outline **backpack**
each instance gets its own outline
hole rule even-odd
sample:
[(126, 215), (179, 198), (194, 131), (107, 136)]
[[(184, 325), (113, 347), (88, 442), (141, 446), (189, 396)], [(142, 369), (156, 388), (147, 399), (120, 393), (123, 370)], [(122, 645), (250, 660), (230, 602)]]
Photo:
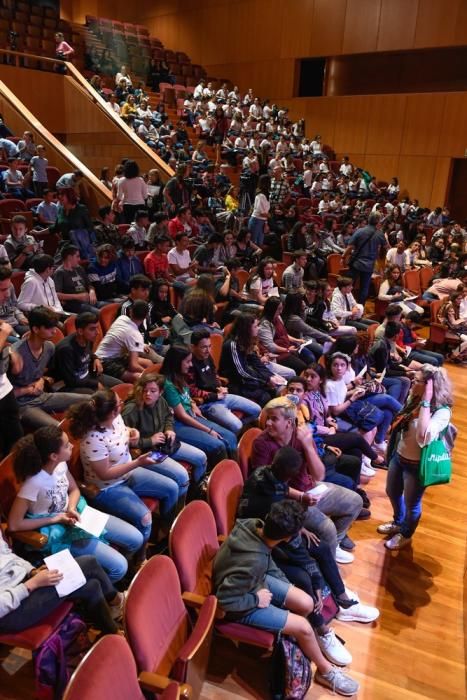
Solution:
[(37, 700), (60, 700), (73, 671), (81, 659), (90, 647), (90, 643), (87, 636), (87, 626), (81, 618), (71, 611), (51, 636), (33, 654), (36, 696)]
[(309, 690), (312, 680), (312, 674), (310, 661), (304, 654), (293, 637), (283, 635), (279, 635), (275, 647), (271, 660), (272, 671), (271, 684), (271, 696), (272, 700), (303, 700)]

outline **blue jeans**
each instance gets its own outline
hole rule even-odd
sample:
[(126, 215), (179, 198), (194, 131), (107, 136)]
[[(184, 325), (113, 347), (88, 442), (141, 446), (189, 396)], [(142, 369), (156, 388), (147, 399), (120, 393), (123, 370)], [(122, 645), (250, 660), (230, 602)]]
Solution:
[(396, 413), (397, 413), (401, 410), (402, 406), (395, 398), (388, 394), (375, 394), (364, 397), (367, 401), (381, 410), (384, 415), (384, 419), (378, 426), (375, 440), (379, 443), (383, 442), (387, 432)]
[(251, 238), (252, 242), (258, 246), (262, 246), (264, 241), (264, 230), (266, 222), (265, 220), (251, 216), (248, 222), (248, 229), (252, 234)]
[(363, 507), (363, 502), (361, 496), (355, 492), (332, 483), (326, 483), (327, 489), (316, 505), (308, 508), (304, 524), (306, 528), (316, 532), (319, 538), (328, 544), (334, 554), (338, 543), (340, 543)]
[(405, 462), (401, 456), (396, 453), (390, 461), (387, 477), (386, 492), (391, 502), (393, 509), (393, 518), (395, 523), (400, 526), (401, 534), (405, 537), (411, 537), (415, 531), (421, 516), (422, 506), (422, 498), (425, 490), (419, 479), (419, 466), (412, 463)]
[(425, 364), (426, 363), (431, 364), (437, 367), (442, 366), (444, 360), (444, 356), (440, 353), (435, 352), (423, 349), (424, 350), (413, 350), (410, 354), (409, 359)]
[(427, 291), (425, 291), (422, 295), (422, 299), (429, 301), (438, 300), (439, 298), (437, 295)]
[(237, 443), (237, 439), (235, 434), (219, 425), (204, 418), (196, 415), (196, 420), (203, 425), (215, 431), (221, 435), (221, 439), (214, 437), (208, 433), (175, 420), (174, 430), (180, 439), (204, 451), (207, 456), (209, 465), (212, 469), (219, 461), (228, 457), (232, 458), (236, 458)]
[[(130, 474), (126, 482), (101, 490), (93, 500), (94, 505), (104, 511), (122, 518), (134, 525), (142, 534), (145, 542), (150, 538), (152, 523), (152, 514), (141, 499), (141, 496), (160, 500), (161, 514), (165, 514), (174, 508), (178, 499), (178, 486), (170, 479), (163, 479), (163, 485), (161, 481), (162, 477), (149, 469), (137, 466)], [(171, 482), (169, 488), (166, 482)]]
[(112, 582), (117, 582), (124, 577), (128, 568), (128, 562), (125, 556), (111, 545), (115, 545), (129, 554), (133, 554), (143, 546), (144, 542), (142, 534), (137, 528), (120, 518), (110, 515), (105, 527), (106, 532), (105, 537), (109, 545), (96, 538), (74, 541), (69, 549), (73, 556), (93, 555), (106, 572)]
[(373, 270), (369, 271), (364, 271), (358, 270), (354, 268), (350, 268), (350, 275), (355, 285), (359, 279), (360, 282), (358, 302), (364, 305), (368, 297), (369, 291)]
[(167, 457), (163, 461), (155, 466), (149, 467), (152, 472), (160, 475), (165, 479), (172, 480), (176, 485), (178, 489), (178, 499), (185, 495), (188, 489), (190, 480), (187, 470), (172, 457)]
[(188, 462), (192, 468), (192, 479), (195, 483), (199, 483), (205, 475), (207, 467), (207, 458), (205, 452), (198, 448), (184, 442), (181, 442), (181, 446), (172, 456), (173, 460)]
[(386, 377), (383, 380), (383, 386), (386, 388), (387, 394), (396, 399), (399, 403), (404, 404), (410, 390), (411, 382), (409, 378), (401, 376), (399, 377)]
[(292, 585), (290, 582), (274, 577), (270, 575), (266, 575), (264, 582), (264, 587), (268, 589), (272, 594), (272, 598), (270, 604), (265, 608), (255, 608), (237, 621), (244, 624), (275, 632), (280, 632), (284, 627), (287, 621), (289, 611), (283, 608), (288, 592)]
[[(201, 405), (201, 411), (205, 417), (226, 428), (230, 431), (236, 434), (241, 430), (244, 422), (250, 422), (257, 419), (261, 411), (261, 407), (257, 404), (249, 399), (233, 394), (228, 394), (221, 400)], [(244, 421), (243, 421), (231, 412), (235, 410), (238, 410), (245, 414)]]

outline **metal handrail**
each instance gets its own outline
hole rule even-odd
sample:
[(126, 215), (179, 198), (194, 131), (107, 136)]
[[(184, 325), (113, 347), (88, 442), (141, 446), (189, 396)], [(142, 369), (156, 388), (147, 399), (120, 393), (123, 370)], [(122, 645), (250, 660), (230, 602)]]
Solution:
[(154, 162), (154, 166), (159, 170), (166, 180), (174, 175), (173, 169), (158, 156), (154, 152), (133, 130), (131, 130), (125, 122), (107, 107), (107, 103), (92, 87), (77, 68), (70, 62), (54, 58), (46, 57), (35, 54), (6, 49), (0, 49), (0, 55), (9, 55), (15, 58), (14, 66), (19, 66), (19, 58), (26, 58), (32, 60), (36, 60), (64, 67), (66, 70), (66, 75), (70, 76), (80, 87), (82, 93), (96, 105), (100, 108), (103, 113), (122, 131), (145, 156)]

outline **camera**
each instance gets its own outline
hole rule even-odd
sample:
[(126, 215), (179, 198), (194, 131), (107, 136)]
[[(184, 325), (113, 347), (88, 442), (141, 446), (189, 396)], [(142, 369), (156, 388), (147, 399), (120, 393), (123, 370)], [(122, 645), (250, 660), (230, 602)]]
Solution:
[(8, 33), (8, 39), (10, 46), (11, 50), (16, 50), (17, 46), (17, 39), (20, 35), (18, 33), (12, 30), (11, 29)]

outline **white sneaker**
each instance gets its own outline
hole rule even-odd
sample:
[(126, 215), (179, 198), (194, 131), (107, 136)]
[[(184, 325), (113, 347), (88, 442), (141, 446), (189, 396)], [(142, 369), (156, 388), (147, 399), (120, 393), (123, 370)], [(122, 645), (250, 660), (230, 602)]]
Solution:
[(411, 538), (405, 538), (400, 532), (393, 535), (393, 537), (385, 542), (384, 541), (384, 545), (387, 549), (392, 550), (397, 550), (401, 549), (405, 547), (411, 543)]
[(345, 648), (336, 636), (334, 631), (332, 629), (324, 635), (317, 635), (318, 644), (325, 657), (332, 663), (341, 666), (346, 666), (352, 662), (352, 656)]
[(357, 603), (347, 608), (339, 607), (339, 611), (336, 616), (339, 621), (355, 621), (363, 623), (369, 623), (375, 620), (379, 617), (380, 613), (378, 609), (372, 606), (366, 605), (361, 603), (358, 594), (346, 588), (347, 597), (352, 600), (357, 601)]
[(335, 558), (337, 563), (344, 564), (350, 563), (354, 561), (354, 555), (349, 552), (344, 550), (338, 545), (336, 549), (336, 556)]
[(393, 522), (388, 522), (382, 524), (377, 527), (377, 532), (384, 535), (391, 536), (400, 532), (400, 526)]
[(367, 477), (372, 477), (376, 474), (376, 470), (370, 466), (368, 466), (362, 462), (360, 474)]
[(387, 441), (384, 441), (380, 443), (374, 443), (374, 448), (380, 452), (384, 453), (385, 454), (387, 450), (388, 445)]

